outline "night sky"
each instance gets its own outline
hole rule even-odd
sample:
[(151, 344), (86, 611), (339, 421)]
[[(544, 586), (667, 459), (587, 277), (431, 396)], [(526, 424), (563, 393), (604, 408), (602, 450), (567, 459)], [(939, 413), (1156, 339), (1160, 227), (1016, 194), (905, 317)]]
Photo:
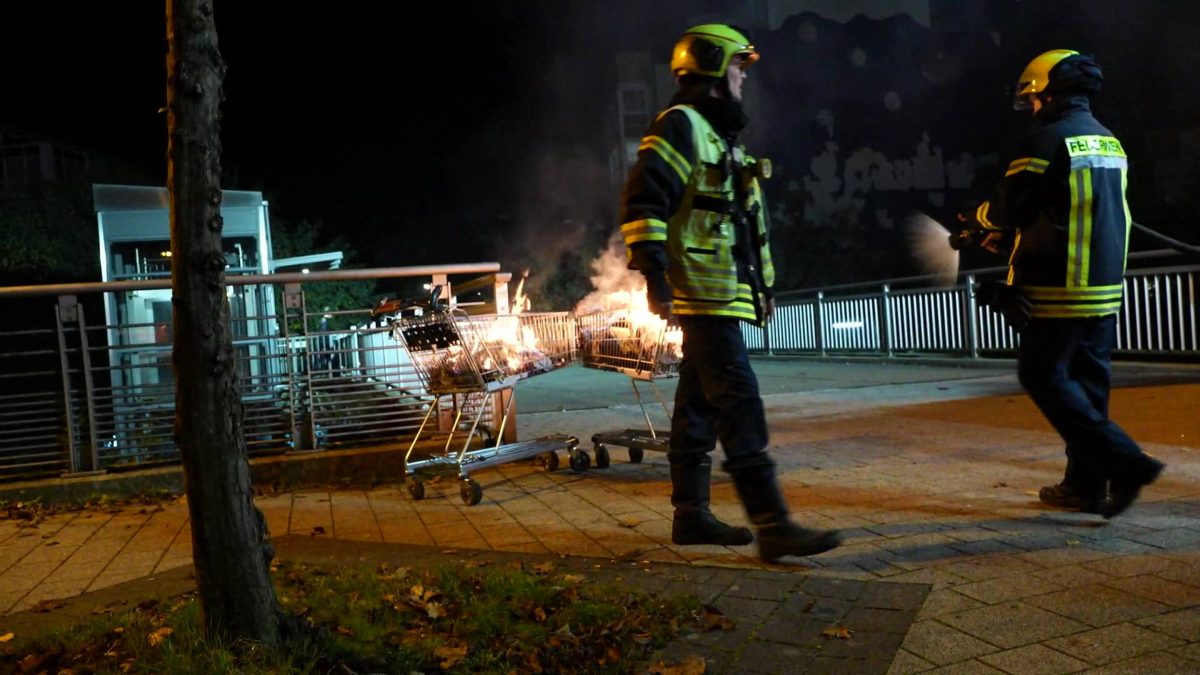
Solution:
[[(391, 5), (354, 2), (296, 10), (296, 3), (215, 1), (219, 47), (226, 64), (222, 129), (225, 188), (264, 191), (276, 219), (321, 218), (329, 231), (344, 234), (372, 265), (462, 260), (484, 254), (495, 229), (520, 218), (533, 173), (541, 163), (534, 149), (546, 144), (580, 142), (601, 122), (601, 105), (612, 105), (608, 86), (595, 97), (566, 102), (546, 75), (553, 66), (577, 70), (577, 90), (601, 81), (617, 46), (637, 43), (638, 35), (615, 27), (625, 18), (638, 16), (646, 5), (634, 0), (597, 0), (569, 3), (546, 0), (422, 4), (420, 22)], [(0, 59), (6, 66), (0, 122), (127, 158), (165, 175), (165, 38), (163, 2), (73, 3), (69, 9), (47, 3), (3, 3)], [(658, 25), (673, 34), (684, 21), (671, 9), (667, 17), (635, 23), (642, 33)], [(382, 236), (396, 251), (396, 233), (411, 235), (403, 250), (391, 255), (377, 249)], [(701, 10), (713, 2), (680, 3), (681, 12)], [(434, 235), (457, 232), (453, 243)], [(668, 49), (673, 37), (657, 38)]]
[[(557, 236), (543, 224), (581, 220), (612, 209), (618, 196), (584, 150), (597, 139), (605, 107), (614, 105), (608, 78), (614, 52), (632, 49), (665, 53), (689, 20), (719, 20), (734, 3), (715, 0), (657, 3), (646, 0), (512, 0), (505, 2), (423, 3), (421, 22), (399, 11), (402, 5), (355, 2), (298, 7), (297, 3), (215, 0), (219, 47), (227, 65), (222, 131), (226, 188), (261, 190), (270, 201), (273, 219), (320, 218), (330, 232), (345, 236), (370, 266), (499, 259), (508, 240), (530, 241)], [(5, 67), (0, 122), (128, 158), (165, 175), (165, 39), (163, 2), (138, 1), (110, 3), (7, 2), (0, 9), (0, 61)], [(1033, 55), (1037, 35), (1098, 38), (1082, 49), (1104, 48), (1109, 33), (1158, 54), (1158, 65), (1133, 67), (1105, 53), (1113, 76), (1178, 124), (1200, 125), (1189, 83), (1171, 81), (1166, 72), (1184, 74), (1195, 59), (1196, 3), (1164, 0), (1142, 3), (996, 0), (939, 0), (931, 4), (958, 29), (996, 19), (1014, 48), (1003, 68), (1013, 69)], [(979, 82), (967, 79), (953, 92), (973, 96)], [(996, 139), (996, 129), (976, 130), (984, 143)], [(1108, 120), (1123, 122), (1115, 110)]]

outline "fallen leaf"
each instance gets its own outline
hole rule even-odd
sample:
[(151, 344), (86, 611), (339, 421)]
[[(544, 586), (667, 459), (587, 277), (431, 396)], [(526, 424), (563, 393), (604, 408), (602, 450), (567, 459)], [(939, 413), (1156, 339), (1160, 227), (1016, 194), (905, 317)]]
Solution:
[(995, 483), (991, 486), (995, 488), (1008, 487), (1007, 483), (1003, 481), (999, 481)]
[(841, 639), (850, 639), (853, 632), (844, 626), (835, 626), (826, 627), (821, 633), (825, 637)]
[(652, 635), (647, 632), (640, 632), (631, 634), (631, 639), (636, 643), (642, 645), (648, 644), (652, 639)]
[(315, 526), (311, 532), (310, 531), (310, 536), (315, 536), (325, 534), (325, 529), (321, 526)]
[(551, 562), (543, 562), (533, 566), (533, 571), (538, 574), (546, 574), (554, 569), (555, 565)]
[(1066, 540), (1066, 545), (1071, 546), (1076, 546), (1080, 545), (1080, 541), (1078, 540)]
[(425, 611), (429, 618), (434, 619), (445, 617), (447, 613), (444, 607), (439, 603), (431, 601), (424, 606)]
[(536, 621), (540, 623), (545, 621), (547, 617), (545, 610), (541, 607), (536, 607), (534, 610), (534, 616)]
[(467, 647), (464, 643), (463, 645), (446, 645), (439, 647), (434, 650), (434, 655), (441, 660), (440, 667), (443, 669), (450, 669), (467, 656)]
[(585, 579), (584, 575), (564, 574), (561, 579), (566, 583), (571, 584), (575, 584), (582, 583)]
[(702, 622), (704, 631), (721, 630), (727, 631), (733, 629), (735, 625), (733, 620), (726, 616), (718, 609), (714, 606), (706, 604), (703, 607)]
[(626, 528), (636, 528), (640, 524), (639, 520), (632, 518), (625, 518), (618, 522), (619, 526)]
[(173, 633), (173, 629), (169, 627), (163, 627), (154, 631), (147, 636), (149, 644), (152, 647), (158, 646), (162, 642), (170, 635)]
[(5, 643), (11, 641), (15, 637), (14, 633), (11, 632), (0, 635), (0, 643)]
[(662, 661), (660, 661), (651, 666), (648, 672), (652, 675), (702, 675), (707, 672), (707, 668), (705, 660), (701, 656), (691, 655), (679, 663), (667, 664)]
[(336, 628), (336, 634), (352, 637), (355, 635), (355, 631), (353, 629), (339, 625)]
[(802, 609), (802, 613), (811, 613), (811, 612), (817, 603), (817, 598), (812, 598), (814, 599), (809, 600)]

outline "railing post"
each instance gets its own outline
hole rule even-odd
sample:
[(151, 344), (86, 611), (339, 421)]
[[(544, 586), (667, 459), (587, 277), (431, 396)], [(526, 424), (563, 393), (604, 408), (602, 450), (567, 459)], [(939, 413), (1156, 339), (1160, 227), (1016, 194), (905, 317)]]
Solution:
[(979, 329), (977, 321), (978, 314), (974, 290), (974, 275), (968, 274), (965, 279), (965, 288), (962, 302), (960, 306), (963, 312), (964, 342), (967, 354), (971, 358), (979, 358)]
[[(55, 310), (56, 329), (60, 359), (61, 378), (63, 390), (64, 418), (69, 455), (69, 470), (65, 475), (73, 475), (102, 473), (99, 467), (98, 447), (89, 344), (87, 339), (83, 308), (78, 303), (77, 297), (73, 295), (60, 295)], [(79, 333), (79, 343), (81, 372), (84, 389), (83, 394), (86, 412), (87, 435), (77, 442), (75, 437), (76, 417), (72, 403), (72, 389), (70, 375), (70, 366), (65, 329), (66, 323), (74, 323)]]
[(879, 339), (881, 352), (888, 357), (893, 356), (892, 341), (890, 335), (891, 319), (890, 296), (890, 284), (884, 283), (881, 289), (879, 313)]
[(441, 303), (448, 304), (454, 299), (448, 279), (448, 275), (444, 274), (432, 274), (431, 281), (430, 289), (440, 288), (440, 295), (434, 299), (440, 301)]
[[(494, 313), (498, 315), (506, 315), (512, 313), (513, 308), (510, 305), (508, 286), (512, 274), (494, 274), (493, 289)], [(523, 307), (517, 307), (515, 311), (519, 312), (523, 310)]]
[(88, 443), (87, 454), (89, 461), (87, 471), (102, 472), (98, 455), (97, 419), (95, 407), (95, 401), (90, 350), (90, 344), (88, 339), (84, 308), (79, 305), (76, 315), (80, 349), (88, 427)]
[[(281, 332), (284, 338), (287, 358), (289, 401), (288, 409), (291, 420), (293, 447), (294, 451), (315, 450), (317, 442), (315, 426), (311, 378), (310, 352), (308, 338), (306, 305), (301, 285), (297, 283), (286, 283), (284, 289), (284, 314)], [(304, 348), (298, 360), (292, 352), (292, 342), (288, 323), (292, 315), (288, 310), (299, 310), (298, 314), (300, 321), (300, 335), (304, 340)], [(296, 392), (296, 367), (300, 368), (300, 391)], [(298, 405), (303, 408), (302, 412), (297, 410)]]
[(76, 447), (74, 430), (75, 426), (72, 406), (69, 367), (64, 328), (64, 321), (69, 321), (74, 318), (77, 308), (75, 296), (60, 296), (59, 301), (55, 308), (55, 323), (59, 357), (65, 432), (68, 447), (69, 473), (78, 473), (82, 465)]
[(813, 311), (814, 321), (814, 329), (815, 347), (821, 356), (827, 356), (824, 342), (823, 319), (823, 313), (822, 308), (823, 304), (824, 292), (822, 291), (817, 293)]

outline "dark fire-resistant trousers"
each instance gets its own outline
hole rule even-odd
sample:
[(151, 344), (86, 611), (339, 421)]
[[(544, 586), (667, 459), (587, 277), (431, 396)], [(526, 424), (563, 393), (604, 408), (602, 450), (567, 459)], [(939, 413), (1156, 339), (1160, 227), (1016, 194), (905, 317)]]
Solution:
[(1123, 472), (1136, 469), (1145, 459), (1140, 447), (1116, 424), (1107, 418), (1111, 378), (1111, 357), (1116, 339), (1116, 316), (1060, 319), (1034, 318), (1022, 332), (1018, 357), (1018, 374), (1020, 382), (1048, 421), (1066, 442), (1068, 462), (1064, 483), (1082, 494), (1099, 499), (1105, 496), (1107, 481)]
[(735, 477), (774, 479), (774, 464), (765, 451), (768, 443), (768, 430), (756, 376), (751, 367), (738, 320), (724, 317), (685, 316), (679, 318), (683, 333), (683, 357), (680, 368), (672, 420), (668, 458), (672, 465), (697, 465), (711, 462), (709, 456), (719, 439), (726, 457), (722, 467)]

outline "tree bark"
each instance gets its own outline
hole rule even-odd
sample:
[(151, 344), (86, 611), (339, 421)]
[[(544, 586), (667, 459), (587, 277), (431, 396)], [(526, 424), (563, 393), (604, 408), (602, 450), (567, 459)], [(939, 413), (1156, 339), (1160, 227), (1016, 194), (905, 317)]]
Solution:
[(246, 447), (242, 427), (242, 405), (237, 389), (224, 271), (225, 260), (222, 248), (219, 123), (224, 65), (219, 50), (211, 0), (166, 0), (168, 52), (167, 63), (168, 185), (170, 204), (174, 338), (173, 362), (176, 379), (175, 441), (182, 453), (193, 545), (193, 559), (205, 628), (209, 638), (248, 639), (272, 645), (278, 644), (280, 631), (279, 607), (268, 568), (274, 554), (261, 512), (254, 506)]

